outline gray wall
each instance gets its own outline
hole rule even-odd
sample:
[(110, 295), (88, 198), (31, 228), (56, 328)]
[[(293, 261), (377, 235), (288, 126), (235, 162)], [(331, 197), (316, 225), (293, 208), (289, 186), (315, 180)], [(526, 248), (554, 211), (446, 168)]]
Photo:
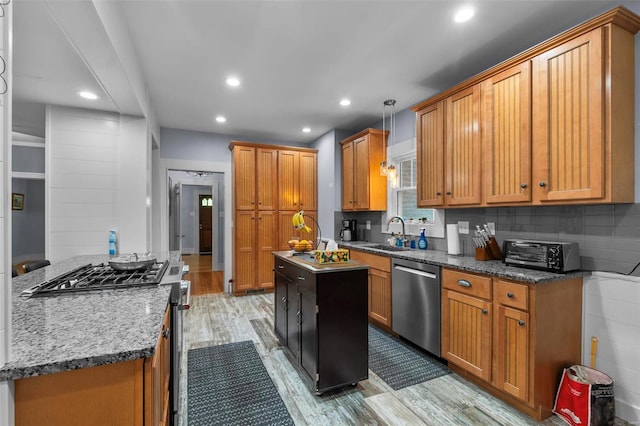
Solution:
[(12, 192), (24, 194), (24, 210), (12, 210), (12, 257), (14, 263), (30, 260), (36, 260), (44, 258), (45, 248), (45, 189), (44, 180), (24, 179), (12, 179)]

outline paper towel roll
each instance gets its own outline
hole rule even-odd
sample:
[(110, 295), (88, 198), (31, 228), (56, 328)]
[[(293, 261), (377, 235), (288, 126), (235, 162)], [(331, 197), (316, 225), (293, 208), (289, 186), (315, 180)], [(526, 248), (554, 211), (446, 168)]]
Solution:
[(447, 224), (447, 245), (448, 249), (447, 253), (450, 255), (460, 255), (461, 253), (458, 226), (457, 224)]

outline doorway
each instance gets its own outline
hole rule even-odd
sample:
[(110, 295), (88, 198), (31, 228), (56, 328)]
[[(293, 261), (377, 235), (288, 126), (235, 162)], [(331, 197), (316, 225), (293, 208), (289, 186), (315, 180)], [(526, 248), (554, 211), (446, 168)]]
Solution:
[(199, 218), (198, 228), (199, 253), (200, 255), (211, 254), (212, 250), (212, 210), (213, 202), (211, 194), (199, 194), (198, 198)]
[(180, 250), (183, 256), (192, 255), (205, 255), (211, 260), (209, 264), (212, 271), (222, 271), (224, 267), (224, 231), (223, 223), (221, 219), (224, 209), (224, 174), (217, 172), (198, 172), (183, 170), (168, 170), (167, 180), (168, 184), (169, 206), (168, 212), (169, 238), (169, 250)]

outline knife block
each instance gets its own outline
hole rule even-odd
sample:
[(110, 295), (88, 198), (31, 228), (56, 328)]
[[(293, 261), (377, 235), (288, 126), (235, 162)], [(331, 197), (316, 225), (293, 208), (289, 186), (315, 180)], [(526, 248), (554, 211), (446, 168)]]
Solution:
[(480, 247), (475, 249), (475, 259), (480, 261), (495, 260), (502, 260), (502, 253), (500, 248), (495, 238), (491, 236), (491, 238), (485, 247)]

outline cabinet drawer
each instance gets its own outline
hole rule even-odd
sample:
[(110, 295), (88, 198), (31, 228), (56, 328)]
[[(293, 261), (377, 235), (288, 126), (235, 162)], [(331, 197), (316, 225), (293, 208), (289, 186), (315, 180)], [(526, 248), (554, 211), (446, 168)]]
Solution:
[(350, 249), (350, 258), (352, 259), (370, 266), (372, 268), (380, 270), (387, 272), (391, 272), (391, 258), (389, 257), (371, 254), (356, 250)]
[(443, 268), (442, 273), (442, 287), (445, 288), (462, 293), (486, 299), (491, 299), (491, 278), (483, 276), (467, 273), (452, 270)]
[(498, 280), (495, 282), (494, 297), (496, 298), (497, 302), (503, 305), (523, 310), (528, 310), (528, 286), (525, 284), (521, 284), (502, 280)]

